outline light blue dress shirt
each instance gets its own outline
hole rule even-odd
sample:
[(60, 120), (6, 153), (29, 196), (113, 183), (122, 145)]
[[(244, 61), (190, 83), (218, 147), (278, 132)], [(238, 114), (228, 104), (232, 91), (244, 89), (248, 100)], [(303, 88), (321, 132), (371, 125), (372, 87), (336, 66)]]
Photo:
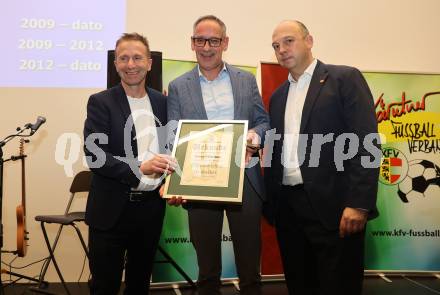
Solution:
[(232, 87), (231, 83), (230, 76), (225, 65), (224, 65), (218, 76), (214, 80), (210, 81), (202, 74), (199, 67), (199, 72), (200, 82), (204, 104), (208, 119), (213, 120), (234, 120), (234, 104)]

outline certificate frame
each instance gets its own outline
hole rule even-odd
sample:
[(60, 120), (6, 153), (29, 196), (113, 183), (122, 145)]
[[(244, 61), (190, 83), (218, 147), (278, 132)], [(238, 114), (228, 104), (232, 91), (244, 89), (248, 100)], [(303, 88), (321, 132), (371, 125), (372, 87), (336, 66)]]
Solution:
[(172, 152), (172, 156), (176, 158), (178, 165), (176, 171), (166, 177), (163, 198), (170, 198), (180, 196), (184, 199), (193, 201), (206, 202), (241, 203), (242, 199), (244, 176), (245, 171), (246, 137), (248, 129), (248, 120), (180, 120), (178, 126)]

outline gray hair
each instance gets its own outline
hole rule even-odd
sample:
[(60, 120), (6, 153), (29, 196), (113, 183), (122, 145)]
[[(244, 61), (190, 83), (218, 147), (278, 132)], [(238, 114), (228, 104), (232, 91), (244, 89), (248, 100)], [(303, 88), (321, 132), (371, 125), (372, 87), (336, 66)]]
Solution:
[(193, 30), (194, 32), (198, 24), (202, 22), (202, 21), (209, 20), (216, 22), (221, 28), (222, 32), (222, 36), (226, 36), (226, 26), (224, 22), (217, 17), (213, 15), (206, 15), (198, 18), (195, 22), (193, 26)]

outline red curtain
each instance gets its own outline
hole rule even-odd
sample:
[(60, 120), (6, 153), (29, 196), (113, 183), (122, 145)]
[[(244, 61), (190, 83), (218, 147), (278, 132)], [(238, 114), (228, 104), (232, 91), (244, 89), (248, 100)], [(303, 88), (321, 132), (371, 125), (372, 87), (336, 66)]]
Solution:
[[(283, 274), (283, 270), (275, 231), (273, 227), (268, 224), (266, 220), (262, 219), (262, 256), (261, 269), (262, 275), (272, 275)], [(284, 82), (287, 78), (288, 74), (287, 70), (277, 64), (269, 63), (261, 63), (261, 82), (263, 103), (268, 111), (270, 97), (274, 90)]]

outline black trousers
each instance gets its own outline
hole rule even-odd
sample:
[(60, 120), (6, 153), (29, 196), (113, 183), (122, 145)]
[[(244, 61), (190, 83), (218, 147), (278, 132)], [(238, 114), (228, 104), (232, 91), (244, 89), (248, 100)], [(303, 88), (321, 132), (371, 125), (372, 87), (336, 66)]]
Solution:
[(109, 295), (118, 294), (121, 282), (123, 270), (125, 267), (125, 287), (124, 294), (131, 295), (148, 294), (153, 262), (162, 228), (165, 209), (165, 201), (154, 191), (140, 201), (128, 201), (118, 222), (114, 227), (109, 230), (99, 230), (89, 226), (89, 250), (90, 254), (89, 265), (92, 276), (90, 291), (92, 295)]
[(224, 212), (226, 212), (233, 244), (235, 259), (239, 280), (240, 294), (249, 295), (257, 295), (261, 294), (260, 258), (261, 254), (261, 234), (260, 225), (261, 221), (262, 201), (256, 193), (246, 176), (244, 182), (243, 196), (242, 205), (206, 205), (194, 206), (188, 210), (190, 236), (196, 252), (199, 269), (198, 282), (198, 295), (214, 295), (221, 294), (220, 289), (221, 284), (220, 280), (222, 269), (221, 246), (221, 238)]
[(331, 230), (324, 227), (315, 213), (311, 205), (306, 191), (300, 185), (295, 187), (286, 186), (282, 187), (276, 219), (276, 227), (278, 240), (281, 253), (285, 276), (288, 289), (290, 295), (331, 294), (358, 295), (362, 293), (364, 262), (364, 231), (344, 238), (339, 238), (339, 229)]

